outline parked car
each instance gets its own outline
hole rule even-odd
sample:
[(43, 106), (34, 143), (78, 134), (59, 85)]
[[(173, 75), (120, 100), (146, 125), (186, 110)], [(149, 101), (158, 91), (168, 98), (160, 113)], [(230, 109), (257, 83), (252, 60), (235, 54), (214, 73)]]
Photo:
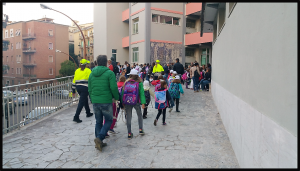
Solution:
[(9, 90), (3, 90), (3, 93), (4, 97), (8, 96), (12, 96), (13, 94), (13, 92)]
[(29, 89), (24, 89), (24, 92), (29, 94), (27, 94), (29, 97), (31, 90)]
[[(18, 105), (22, 105), (20, 104), (24, 105), (28, 105), (28, 95), (24, 92), (18, 92), (18, 97), (17, 95), (18, 98)], [(15, 96), (14, 98), (14, 102), (17, 103), (17, 99)]]
[[(42, 107), (37, 107), (27, 114), (26, 117), (24, 115), (23, 118), (20, 123), (24, 121), (23, 126), (37, 119), (39, 119), (43, 118), (42, 114), (47, 113), (49, 110), (49, 114), (50, 114), (56, 111), (55, 109), (58, 107), (52, 106), (44, 106)], [(33, 120), (28, 120), (31, 119)]]
[(69, 91), (67, 90), (57, 90), (55, 94), (57, 98), (68, 98), (69, 94)]

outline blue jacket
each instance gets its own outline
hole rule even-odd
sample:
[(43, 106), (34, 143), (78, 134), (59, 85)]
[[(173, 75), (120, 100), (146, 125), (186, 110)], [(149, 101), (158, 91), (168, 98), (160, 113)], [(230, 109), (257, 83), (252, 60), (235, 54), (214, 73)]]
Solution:
[(180, 93), (185, 94), (184, 93), (184, 92), (180, 83), (173, 83), (173, 82), (169, 85), (174, 84), (178, 84), (179, 86), (179, 90), (180, 92), (178, 96), (179, 97), (174, 97), (176, 98), (180, 98)]

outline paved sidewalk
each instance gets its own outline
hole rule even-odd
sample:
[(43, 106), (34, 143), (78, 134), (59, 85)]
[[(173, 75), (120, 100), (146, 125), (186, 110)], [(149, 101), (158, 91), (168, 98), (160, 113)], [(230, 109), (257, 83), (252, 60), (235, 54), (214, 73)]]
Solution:
[[(149, 109), (148, 118), (143, 120), (145, 135), (141, 137), (138, 133), (137, 115), (133, 109), (132, 128), (134, 138), (130, 140), (127, 139), (127, 128), (121, 117), (114, 130), (120, 132), (114, 135), (110, 134), (110, 138), (104, 140), (108, 145), (100, 152), (95, 148), (94, 139), (95, 117), (85, 118), (85, 108), (81, 113), (80, 118), (84, 121), (78, 124), (72, 121), (77, 105), (75, 105), (55, 115), (50, 116), (46, 119), (13, 134), (3, 138), (3, 168), (239, 168), (239, 166), (226, 132), (213, 100), (210, 92), (204, 92), (194, 93), (193, 90), (188, 90), (184, 88), (185, 96), (181, 96), (179, 109), (182, 113), (176, 113), (175, 109), (170, 113), (167, 111), (166, 121), (168, 126), (162, 126), (162, 115), (159, 120), (157, 126), (152, 125), (158, 111), (149, 104)], [(152, 98), (153, 107), (154, 107), (154, 99)]]

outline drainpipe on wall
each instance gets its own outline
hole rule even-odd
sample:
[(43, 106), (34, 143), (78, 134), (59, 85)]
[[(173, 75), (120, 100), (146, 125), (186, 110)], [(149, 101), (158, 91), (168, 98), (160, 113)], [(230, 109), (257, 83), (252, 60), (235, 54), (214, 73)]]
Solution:
[(150, 47), (150, 42), (151, 26), (151, 3), (145, 3), (145, 46), (144, 59), (144, 63), (150, 63), (150, 54), (151, 56)]
[(129, 3), (129, 58), (127, 59), (129, 59), (128, 63), (131, 64), (132, 59), (131, 52), (132, 54), (131, 45), (131, 23), (132, 25), (131, 20), (131, 3)]
[(185, 10), (186, 6), (186, 2), (184, 2), (183, 5), (183, 15), (182, 19), (183, 17), (182, 24), (182, 62), (181, 62), (184, 67), (185, 65), (185, 42), (186, 26), (186, 15)]

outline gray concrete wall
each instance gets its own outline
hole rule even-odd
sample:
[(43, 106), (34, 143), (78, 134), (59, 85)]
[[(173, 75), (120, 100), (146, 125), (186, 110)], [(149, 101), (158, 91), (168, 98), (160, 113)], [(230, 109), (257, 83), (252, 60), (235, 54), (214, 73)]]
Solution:
[(171, 41), (182, 42), (182, 31), (183, 19), (183, 15), (165, 12), (153, 10), (151, 10), (151, 17), (153, 13), (154, 14), (163, 15), (174, 17), (176, 17), (180, 18), (180, 22), (179, 20), (180, 26), (174, 25), (159, 23), (152, 22), (152, 16), (151, 19), (151, 39), (158, 40)]
[[(128, 24), (131, 24), (131, 42), (139, 41), (141, 40), (145, 40), (145, 10), (141, 12), (139, 12), (139, 13), (132, 16), (131, 17), (130, 23)], [(139, 17), (138, 28), (138, 32), (137, 34), (133, 34), (133, 24), (132, 20), (138, 17)]]
[[(184, 4), (185, 5), (184, 3), (151, 3), (151, 7), (159, 8), (169, 10), (181, 12), (183, 12), (183, 5), (185, 8)], [(183, 14), (185, 14), (184, 12)]]
[[(242, 167), (297, 167), (297, 104), (297, 21), (297, 3), (237, 3), (228, 19), (228, 10), (226, 10), (226, 23), (213, 46), (212, 81), (212, 93), (240, 165)], [(279, 25), (277, 21), (281, 21)]]
[[(97, 56), (100, 55), (108, 55), (107, 46), (107, 18), (107, 3), (94, 3), (94, 51), (93, 56), (94, 54), (94, 60), (96, 60)], [(121, 21), (121, 16), (120, 19)]]

